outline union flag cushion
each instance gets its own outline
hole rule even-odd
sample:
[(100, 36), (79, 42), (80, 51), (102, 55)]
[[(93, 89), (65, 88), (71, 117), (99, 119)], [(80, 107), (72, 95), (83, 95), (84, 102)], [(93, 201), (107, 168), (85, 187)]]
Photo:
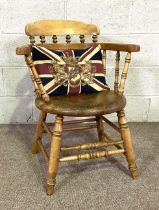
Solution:
[(104, 72), (104, 68), (102, 62), (102, 58), (101, 45), (96, 45), (98, 46), (93, 46), (84, 50), (65, 50), (61, 51), (55, 50), (50, 50), (40, 46), (33, 46), (32, 55), (34, 65), (45, 89), (49, 96), (53, 95), (55, 96), (60, 95), (70, 95), (86, 93), (91, 93), (101, 91), (106, 91), (110, 89), (106, 83)]

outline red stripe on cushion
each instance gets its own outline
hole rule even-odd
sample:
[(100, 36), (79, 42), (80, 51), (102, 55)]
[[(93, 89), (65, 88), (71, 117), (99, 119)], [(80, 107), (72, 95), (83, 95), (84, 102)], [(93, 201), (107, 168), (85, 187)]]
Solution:
[(54, 69), (52, 65), (53, 64), (47, 63), (43, 64), (35, 64), (35, 69), (36, 67), (37, 72), (39, 75), (42, 74), (53, 74), (54, 73)]
[(103, 64), (97, 63), (92, 63), (91, 65), (95, 67), (95, 73), (103, 73), (104, 71), (104, 69)]
[(81, 87), (81, 84), (77, 85), (79, 86), (73, 87), (72, 86), (68, 84), (68, 88), (67, 93), (68, 95), (72, 95), (79, 94), (81, 90), (80, 85)]
[(74, 54), (72, 50), (64, 50), (63, 52), (66, 57), (70, 56), (73, 57), (74, 57)]

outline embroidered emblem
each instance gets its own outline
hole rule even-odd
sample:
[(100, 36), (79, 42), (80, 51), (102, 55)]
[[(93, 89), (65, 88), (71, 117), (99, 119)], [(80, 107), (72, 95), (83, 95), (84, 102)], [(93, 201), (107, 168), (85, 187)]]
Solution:
[[(49, 66), (48, 65), (49, 71), (53, 76), (55, 80), (55, 83), (59, 84), (61, 80), (68, 80), (68, 86), (69, 85), (73, 87), (76, 87), (80, 85), (80, 84), (83, 86), (88, 85), (93, 83), (93, 79), (96, 71), (96, 67), (93, 65), (92, 65), (91, 61), (86, 61), (85, 64), (79, 64), (79, 57), (65, 56), (64, 56), (61, 58), (65, 61), (65, 65), (61, 65), (57, 62), (52, 60), (51, 64), (53, 65)], [(67, 84), (65, 83), (64, 83), (65, 87)]]

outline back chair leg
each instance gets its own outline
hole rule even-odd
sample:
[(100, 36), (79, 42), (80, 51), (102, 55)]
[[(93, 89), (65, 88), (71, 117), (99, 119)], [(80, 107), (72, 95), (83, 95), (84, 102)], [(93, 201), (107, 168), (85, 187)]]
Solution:
[(105, 140), (104, 132), (104, 128), (103, 121), (101, 116), (97, 116), (96, 119), (97, 126), (98, 138), (100, 142), (104, 142)]
[(61, 141), (62, 130), (63, 118), (62, 116), (56, 116), (55, 123), (53, 130), (53, 134), (51, 144), (50, 156), (49, 161), (48, 174), (47, 189), (47, 193), (48, 195), (52, 195), (54, 191), (55, 182), (56, 180), (56, 176), (58, 169), (60, 155)]
[(39, 118), (39, 120), (37, 124), (35, 133), (33, 139), (32, 150), (32, 154), (35, 154), (39, 152), (38, 140), (39, 141), (40, 141), (42, 137), (43, 131), (43, 127), (42, 122), (46, 120), (46, 117), (47, 113), (42, 111), (41, 112)]
[(126, 118), (125, 117), (125, 113), (123, 109), (122, 111), (121, 111), (117, 113), (119, 126), (120, 128), (121, 138), (123, 139), (125, 151), (126, 151), (126, 155), (130, 171), (133, 178), (136, 179), (138, 177), (138, 173), (135, 161), (135, 155), (133, 150), (132, 141), (132, 140), (129, 128), (127, 122)]

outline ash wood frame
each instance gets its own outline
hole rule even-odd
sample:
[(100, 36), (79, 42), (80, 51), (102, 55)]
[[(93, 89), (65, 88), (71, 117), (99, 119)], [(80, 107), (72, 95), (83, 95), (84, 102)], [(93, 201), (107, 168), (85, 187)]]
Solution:
[[(53, 194), (59, 162), (78, 160), (88, 160), (94, 158), (104, 157), (115, 154), (123, 154), (126, 156), (130, 171), (131, 174), (134, 179), (138, 177), (138, 173), (135, 161), (135, 156), (132, 145), (132, 140), (123, 108), (117, 114), (119, 127), (104, 116), (96, 116), (91, 118), (69, 121), (63, 121), (63, 117), (60, 113), (56, 115), (55, 123), (46, 123), (46, 119), (47, 113), (42, 110), (41, 111), (33, 140), (32, 149), (32, 153), (35, 154), (41, 151), (48, 165), (48, 171), (47, 192), (48, 196)], [(52, 50), (77, 49), (84, 49), (97, 44), (97, 35), (99, 34), (99, 30), (98, 26), (77, 21), (51, 20), (41, 20), (43, 21), (38, 21), (32, 24), (27, 25), (25, 30), (30, 39), (30, 44), (22, 47), (17, 47), (16, 52), (17, 55), (24, 55), (27, 64), (29, 68), (29, 72), (34, 86), (36, 95), (43, 98), (46, 103), (49, 101), (49, 97), (44, 88), (34, 66), (31, 54), (33, 45), (35, 45), (35, 36), (40, 36), (40, 44), (36, 44), (36, 45), (45, 47)], [(116, 51), (115, 71), (114, 92), (121, 95), (124, 95), (125, 83), (132, 52), (137, 52), (140, 50), (140, 46), (132, 44), (100, 43), (103, 53), (103, 60), (104, 70), (106, 74), (106, 57), (107, 51)], [(68, 147), (61, 147), (61, 139), (62, 131), (69, 131), (87, 129), (91, 129), (96, 127), (98, 134), (98, 141), (95, 143), (87, 143), (80, 145), (76, 145)], [(93, 152), (89, 152), (78, 155), (74, 155), (60, 158), (60, 152), (70, 150), (84, 150), (97, 149), (102, 147), (102, 150)], [(119, 133), (122, 139), (114, 140), (107, 135), (104, 130), (104, 122), (110, 126)], [(42, 143), (42, 134), (47, 132), (51, 139), (51, 146), (50, 157)], [(120, 81), (119, 80), (119, 72), (120, 52), (127, 52), (125, 62)], [(79, 34), (80, 43), (71, 43), (71, 34)], [(58, 44), (57, 35), (62, 35), (66, 34), (66, 43)], [(92, 34), (92, 43), (85, 43), (85, 35), (89, 35)], [(46, 44), (45, 36), (52, 36), (52, 44)], [(112, 150), (107, 150), (107, 147), (111, 146), (113, 145), (118, 149)], [(67, 127), (73, 123), (74, 127)], [(89, 123), (94, 123), (90, 125)]]

